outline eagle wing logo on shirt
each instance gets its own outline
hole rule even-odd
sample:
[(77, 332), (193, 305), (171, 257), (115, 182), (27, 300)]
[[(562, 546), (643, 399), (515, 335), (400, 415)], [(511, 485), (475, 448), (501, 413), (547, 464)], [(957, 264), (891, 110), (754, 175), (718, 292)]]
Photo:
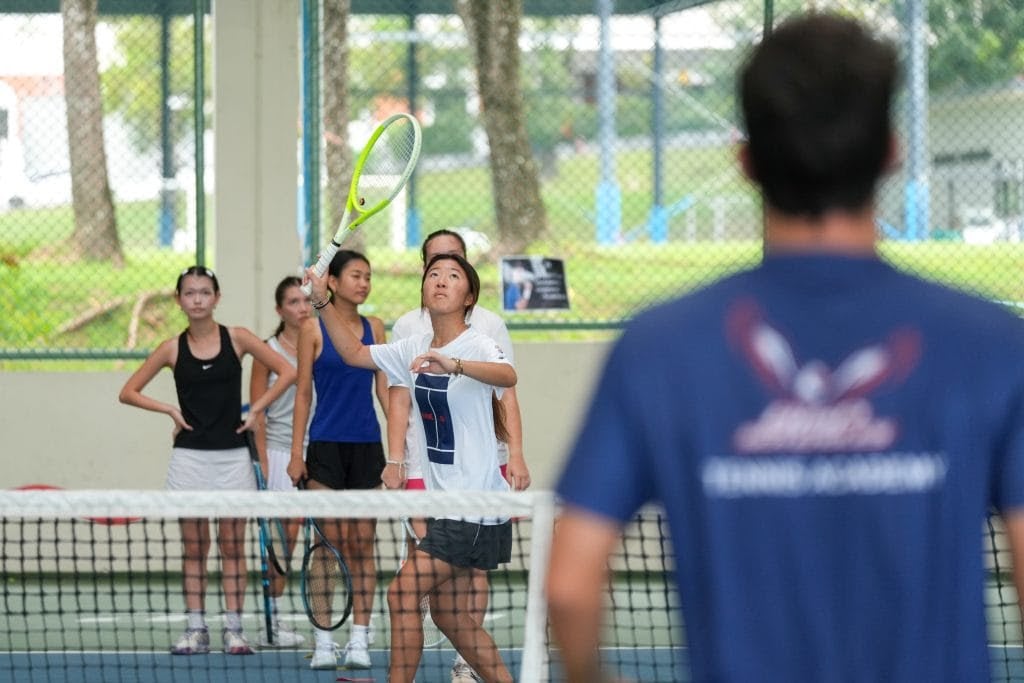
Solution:
[(756, 304), (745, 300), (733, 306), (727, 317), (727, 334), (741, 351), (759, 380), (773, 396), (757, 419), (741, 424), (734, 434), (734, 446), (741, 452), (832, 452), (883, 449), (891, 446), (897, 436), (897, 423), (892, 419), (877, 417), (869, 397), (882, 386), (901, 384), (914, 368), (920, 356), (920, 334), (908, 328), (895, 330), (883, 341), (853, 350), (834, 368), (819, 360), (800, 361), (787, 338), (767, 322)]

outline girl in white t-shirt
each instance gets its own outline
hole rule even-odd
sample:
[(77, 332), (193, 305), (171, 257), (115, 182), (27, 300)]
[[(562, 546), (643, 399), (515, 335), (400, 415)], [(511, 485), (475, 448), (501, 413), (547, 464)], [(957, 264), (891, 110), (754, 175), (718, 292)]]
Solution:
[[(385, 370), (392, 385), (409, 386), (420, 414), (419, 428), (428, 448), (424, 474), (428, 490), (509, 490), (501, 475), (497, 458), (497, 440), (507, 438), (494, 394), (516, 384), (516, 372), (500, 347), (491, 339), (469, 327), (464, 320), (480, 294), (480, 279), (471, 265), (458, 254), (438, 254), (428, 264), (422, 279), (421, 301), (431, 318), (432, 332), (391, 343), (365, 346), (328, 306), (321, 318), (335, 348), (349, 366)], [(427, 533), (387, 591), (392, 632), (389, 681), (412, 683), (422, 654), (421, 597), (430, 596), (432, 618), (474, 670), (486, 680), (511, 683), (512, 678), (492, 638), (466, 610), (458, 611), (455, 595), (472, 589), (472, 569), (490, 570), (511, 559), (511, 524), (509, 519), (488, 517), (472, 519), (438, 519), (431, 521)], [(405, 481), (404, 460), (388, 459), (383, 478), (386, 487), (400, 488)], [(318, 307), (327, 297), (326, 278), (316, 276), (311, 268), (307, 274), (313, 284), (313, 306)]]

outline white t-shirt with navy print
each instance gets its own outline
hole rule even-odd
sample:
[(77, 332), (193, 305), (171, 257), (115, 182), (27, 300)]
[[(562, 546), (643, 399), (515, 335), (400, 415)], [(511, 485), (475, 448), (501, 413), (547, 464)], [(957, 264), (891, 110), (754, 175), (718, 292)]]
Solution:
[[(375, 364), (387, 374), (390, 384), (410, 387), (413, 392), (413, 409), (418, 416), (417, 424), (426, 449), (423, 475), (427, 490), (448, 491), (507, 491), (510, 487), (500, 474), (492, 409), (491, 394), (496, 391), (500, 399), (502, 389), (461, 375), (414, 373), (409, 369), (412, 360), (429, 349), (433, 334), (429, 333), (413, 336), (387, 344), (369, 346)], [(502, 348), (489, 337), (470, 327), (450, 343), (436, 350), (443, 354), (464, 360), (511, 363)], [(477, 521), (487, 524), (500, 523), (503, 519), (488, 518)]]
[[(510, 363), (515, 364), (514, 353), (510, 336), (503, 319), (495, 313), (479, 305), (474, 305), (466, 319), (471, 328), (494, 340), (502, 350)], [(407, 312), (396, 321), (391, 330), (390, 339), (394, 341), (423, 334), (432, 334), (432, 324), (428, 312), (421, 307)], [(413, 422), (420, 421), (415, 410), (410, 410), (410, 427), (405, 434), (407, 471), (409, 479), (420, 479), (424, 478), (422, 464), (425, 459), (423, 446)], [(506, 465), (509, 459), (508, 445), (498, 440), (498, 460), (500, 465)]]

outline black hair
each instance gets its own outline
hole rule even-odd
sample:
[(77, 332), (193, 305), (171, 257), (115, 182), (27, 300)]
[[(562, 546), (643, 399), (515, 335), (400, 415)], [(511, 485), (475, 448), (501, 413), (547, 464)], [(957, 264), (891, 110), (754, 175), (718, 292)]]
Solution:
[[(334, 256), (329, 264), (327, 272), (329, 276), (339, 277), (345, 266), (350, 262), (354, 260), (360, 260), (370, 267), (370, 263), (367, 257), (361, 253), (353, 250), (339, 250)], [(333, 290), (328, 290), (328, 297), (333, 297)]]
[(352, 260), (360, 260), (365, 262), (369, 267), (370, 263), (366, 256), (359, 252), (352, 250), (339, 250), (332, 259), (328, 267), (328, 275), (335, 277), (339, 277), (345, 266)]
[(196, 276), (207, 277), (212, 280), (214, 292), (219, 294), (220, 290), (218, 279), (212, 270), (200, 265), (193, 265), (183, 270), (178, 276), (175, 287), (175, 294), (180, 295), (181, 291), (181, 287), (184, 277), (191, 275)]
[(425, 238), (421, 246), (421, 260), (425, 265), (427, 260), (427, 245), (435, 238), (443, 236), (450, 236), (457, 240), (461, 248), (462, 255), (464, 256), (468, 253), (465, 241), (461, 234), (452, 230), (443, 228), (432, 232)]
[(767, 204), (783, 212), (815, 218), (832, 209), (859, 210), (869, 206), (889, 159), (892, 134), (891, 105), (898, 76), (898, 56), (891, 43), (875, 38), (861, 25), (852, 19), (825, 13), (812, 13), (783, 22), (755, 48), (739, 74), (739, 94), (747, 135), (749, 169)]
[[(301, 286), (303, 280), (296, 276), (287, 276), (278, 283), (275, 289), (275, 301), (277, 308), (283, 305), (286, 292), (292, 287)], [(285, 325), (284, 321), (280, 319), (279, 323), (272, 336), (275, 337), (283, 332)]]
[(421, 280), (421, 299), (422, 297), (422, 288), (427, 276), (428, 272), (434, 264), (442, 260), (452, 260), (456, 262), (466, 274), (469, 287), (473, 302), (465, 307), (464, 314), (468, 316), (474, 305), (479, 299), (481, 285), (479, 276), (474, 267), (461, 255), (449, 253), (435, 255), (424, 268), (423, 274)]

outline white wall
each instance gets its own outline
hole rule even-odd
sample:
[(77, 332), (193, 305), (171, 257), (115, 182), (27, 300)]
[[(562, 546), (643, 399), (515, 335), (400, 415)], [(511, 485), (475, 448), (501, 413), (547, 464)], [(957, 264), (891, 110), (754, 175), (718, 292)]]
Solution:
[[(0, 376), (0, 408), (4, 465), (0, 470), (0, 489), (32, 484), (47, 484), (70, 488), (162, 488), (171, 447), (171, 421), (167, 416), (122, 405), (116, 400), (121, 387), (136, 364), (120, 372), (68, 373), (5, 373)], [(608, 345), (600, 343), (529, 343), (515, 345), (519, 376), (518, 392), (523, 412), (525, 451), (536, 489), (550, 487), (576, 429)], [(151, 395), (174, 402), (174, 386), (170, 371), (162, 371), (148, 388)]]
[(214, 263), (225, 293), (217, 314), (224, 322), (262, 331), (275, 328), (278, 319), (269, 305), (277, 282), (285, 275), (297, 274), (303, 256), (296, 228), (296, 186), (298, 175), (297, 142), (300, 105), (299, 80), (299, 0), (219, 0), (213, 4), (214, 121), (215, 192), (214, 197)]

